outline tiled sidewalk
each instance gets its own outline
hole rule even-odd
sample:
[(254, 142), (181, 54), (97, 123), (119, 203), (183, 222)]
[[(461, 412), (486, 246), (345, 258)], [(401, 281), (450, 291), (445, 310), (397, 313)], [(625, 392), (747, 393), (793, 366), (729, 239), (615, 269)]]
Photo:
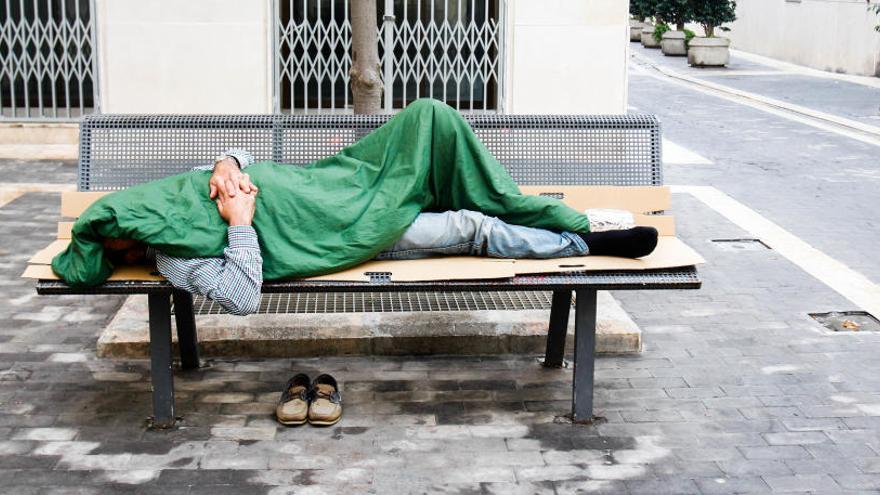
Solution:
[[(490, 357), (366, 357), (284, 360), (217, 360), (208, 369), (177, 374), (177, 404), (185, 422), (174, 432), (145, 431), (144, 424), (150, 405), (148, 362), (97, 360), (94, 353), (96, 335), (122, 301), (115, 297), (36, 297), (31, 282), (18, 278), (29, 255), (50, 240), (59, 196), (32, 192), (0, 209), (0, 280), (4, 297), (0, 302), (0, 488), (3, 493), (479, 493), (711, 493), (758, 492), (835, 493), (850, 490), (873, 494), (880, 490), (880, 336), (868, 334), (830, 335), (805, 318), (808, 311), (851, 308), (845, 300), (771, 251), (727, 252), (709, 241), (743, 234), (689, 195), (674, 195), (674, 213), (680, 217), (681, 236), (708, 259), (702, 291), (616, 293), (645, 331), (645, 350), (641, 356), (600, 358), (597, 362), (597, 410), (608, 422), (588, 427), (555, 422), (570, 407), (570, 370), (542, 370), (532, 356)], [(346, 415), (339, 426), (327, 428), (277, 426), (271, 415), (280, 386), (293, 371), (332, 372), (342, 381)]]

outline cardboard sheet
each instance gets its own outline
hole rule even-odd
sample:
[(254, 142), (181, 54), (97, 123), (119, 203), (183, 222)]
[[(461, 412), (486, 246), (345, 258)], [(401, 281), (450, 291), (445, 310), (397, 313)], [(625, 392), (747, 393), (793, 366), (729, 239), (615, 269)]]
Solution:
[[(326, 275), (307, 278), (309, 280), (365, 282), (370, 280), (370, 273), (389, 273), (391, 281), (471, 280), (508, 278), (518, 274), (555, 273), (577, 271), (628, 270), (632, 271), (690, 266), (704, 263), (704, 259), (691, 248), (678, 239), (670, 236), (662, 236), (656, 249), (651, 255), (638, 260), (605, 256), (592, 256), (561, 258), (542, 260), (525, 259), (511, 260), (467, 256), (455, 257), (439, 257), (416, 260), (370, 261), (349, 269)], [(112, 274), (109, 280), (162, 280), (150, 267), (121, 267)], [(22, 276), (26, 278), (58, 279), (48, 264), (31, 264)]]
[(75, 191), (71, 192), (63, 192), (61, 198), (61, 216), (74, 218), (78, 217), (95, 201), (110, 192), (84, 192)]
[[(614, 257), (594, 256), (563, 258), (544, 260), (507, 260), (466, 256), (460, 257), (437, 257), (418, 260), (372, 261), (332, 274), (308, 278), (310, 280), (339, 281), (370, 281), (370, 273), (388, 273), (393, 281), (465, 280), (510, 278), (517, 274), (553, 273), (577, 271), (624, 270), (640, 270), (670, 268), (696, 265), (705, 262), (700, 255), (675, 237), (674, 217), (663, 215), (645, 215), (648, 213), (668, 209), (670, 205), (670, 190), (665, 187), (560, 186), (522, 186), (521, 190), (527, 194), (544, 194), (559, 197), (568, 205), (579, 210), (590, 208), (620, 208), (633, 212), (638, 225), (655, 226), (661, 234), (657, 249), (649, 256), (635, 260)], [(67, 247), (70, 237), (72, 222), (59, 222), (58, 239), (32, 257), (23, 277), (41, 279), (58, 279), (49, 266), (53, 257)], [(76, 218), (94, 201), (107, 192), (67, 192), (62, 194), (62, 215)], [(111, 275), (110, 280), (163, 280), (153, 267), (120, 267)]]
[(65, 250), (70, 241), (69, 239), (58, 239), (45, 248), (44, 248), (38, 252), (28, 260), (28, 263), (33, 264), (51, 264), (52, 257)]
[(307, 280), (342, 281), (370, 281), (370, 273), (389, 273), (392, 281), (464, 280), (509, 278), (515, 275), (515, 260), (493, 260), (484, 258), (468, 256), (456, 256), (452, 257), (435, 257), (416, 260), (370, 261), (349, 269), (331, 274), (307, 278)]
[(520, 190), (525, 194), (534, 195), (546, 195), (560, 199), (572, 208), (582, 211), (588, 208), (614, 208), (627, 210), (636, 213), (643, 213), (667, 210), (671, 203), (670, 189), (665, 186), (520, 186)]
[(631, 271), (672, 268), (697, 265), (705, 262), (702, 256), (677, 238), (668, 236), (661, 236), (658, 241), (658, 246), (650, 255), (639, 259), (634, 259), (606, 256), (589, 256), (548, 259), (544, 260), (530, 259), (517, 259), (515, 270), (517, 274), (551, 273), (577, 271), (595, 271), (612, 270)]
[[(546, 195), (558, 198), (573, 208), (580, 210), (591, 208), (614, 208), (623, 209), (636, 213), (644, 213), (667, 210), (670, 206), (671, 200), (670, 188), (664, 186), (521, 186), (520, 190), (525, 194), (534, 195)], [(110, 192), (86, 192), (71, 191), (62, 193), (62, 203), (61, 212), (63, 216), (76, 218), (96, 200)]]
[[(165, 278), (153, 271), (154, 268), (143, 266), (127, 266), (116, 269), (108, 279), (113, 281), (122, 280), (153, 281), (161, 281)], [(51, 280), (59, 280), (59, 278), (52, 270), (50, 265), (37, 265), (33, 264), (28, 266), (22, 276), (24, 278)]]
[(71, 239), (71, 234), (74, 223), (72, 222), (58, 222), (58, 239)]

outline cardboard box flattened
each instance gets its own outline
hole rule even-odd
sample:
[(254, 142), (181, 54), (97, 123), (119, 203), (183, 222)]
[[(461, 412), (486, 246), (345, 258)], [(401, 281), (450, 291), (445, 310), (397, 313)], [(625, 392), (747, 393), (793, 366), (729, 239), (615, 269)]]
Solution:
[(457, 256), (453, 257), (437, 257), (414, 260), (404, 260), (370, 261), (343, 271), (321, 276), (307, 278), (307, 280), (346, 281), (370, 281), (370, 273), (387, 273), (392, 282), (415, 281), (450, 280), (492, 279), (509, 278), (515, 275), (515, 260), (497, 260), (468, 256)]
[(582, 271), (604, 271), (609, 270), (632, 271), (649, 270), (692, 266), (706, 262), (698, 253), (675, 237), (661, 236), (658, 240), (657, 248), (650, 255), (638, 259), (634, 259), (606, 256), (589, 256), (546, 259), (542, 260), (532, 259), (516, 259), (516, 273), (520, 275), (528, 274)]
[[(588, 208), (620, 208), (634, 212), (637, 224), (655, 226), (661, 234), (655, 253), (637, 260), (603, 256), (589, 256), (540, 260), (530, 259), (496, 259), (467, 256), (426, 258), (417, 260), (371, 261), (331, 274), (307, 278), (307, 280), (328, 281), (368, 282), (374, 273), (388, 274), (391, 281), (426, 281), (492, 279), (510, 278), (518, 274), (552, 273), (578, 271), (627, 270), (646, 270), (689, 266), (704, 263), (701, 256), (674, 236), (674, 217), (670, 216), (643, 214), (667, 209), (670, 204), (670, 192), (667, 187), (645, 186), (623, 187), (601, 186), (521, 186), (524, 194), (540, 194), (558, 197), (570, 206), (581, 211)], [(65, 249), (69, 242), (72, 222), (60, 222), (58, 229), (58, 239), (32, 257), (23, 277), (39, 279), (58, 279), (49, 266), (53, 257)], [(108, 193), (102, 192), (67, 192), (62, 195), (62, 215), (70, 217), (78, 217), (93, 201)], [(109, 280), (164, 280), (152, 266), (118, 267)]]

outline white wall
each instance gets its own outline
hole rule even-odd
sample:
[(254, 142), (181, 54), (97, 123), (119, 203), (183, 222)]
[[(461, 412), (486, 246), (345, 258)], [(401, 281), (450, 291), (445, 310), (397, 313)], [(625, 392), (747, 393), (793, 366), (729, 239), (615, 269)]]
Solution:
[[(109, 113), (271, 113), (272, 109), (272, 0), (96, 0), (102, 112)], [(622, 0), (507, 0), (505, 80), (503, 84), (504, 111), (508, 113), (622, 113), (626, 112), (628, 28), (628, 3)]]
[(272, 111), (271, 30), (269, 26), (271, 0), (97, 0), (97, 29), (102, 111), (106, 113), (266, 113)]
[(628, 2), (620, 0), (508, 0), (506, 83), (504, 88), (505, 112), (512, 113), (562, 114), (569, 113), (626, 113), (627, 98)]
[(738, 20), (731, 25), (732, 31), (728, 34), (734, 48), (828, 71), (865, 75), (880, 75), (880, 34), (873, 30), (879, 18), (867, 9), (866, 0), (803, 0), (799, 2), (782, 0), (738, 0), (737, 16)]

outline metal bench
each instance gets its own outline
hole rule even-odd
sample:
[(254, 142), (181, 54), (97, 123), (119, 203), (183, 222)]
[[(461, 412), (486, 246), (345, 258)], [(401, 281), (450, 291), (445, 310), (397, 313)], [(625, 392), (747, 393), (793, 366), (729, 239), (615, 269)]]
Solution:
[[(174, 116), (99, 115), (85, 117), (81, 123), (78, 190), (83, 191), (111, 191), (189, 170), (192, 166), (205, 163), (223, 149), (243, 146), (260, 159), (302, 165), (334, 153), (385, 122), (389, 116), (277, 115), (241, 116), (204, 115)], [(654, 116), (537, 116), (466, 114), (466, 118), (481, 139), (520, 185), (662, 185), (661, 136), (659, 123)], [(574, 272), (562, 274), (516, 276), (510, 279), (427, 282), (393, 282), (379, 274), (367, 282), (289, 281), (265, 282), (263, 294), (332, 292), (337, 293), (390, 293), (530, 291), (553, 292), (544, 366), (562, 367), (572, 291), (575, 295), (575, 336), (572, 420), (585, 423), (593, 419), (593, 388), (597, 290), (696, 289), (702, 284), (694, 267), (677, 269), (631, 272)], [(169, 427), (175, 423), (172, 361), (171, 304), (173, 300), (182, 369), (200, 366), (193, 297), (163, 281), (118, 281), (87, 289), (73, 289), (58, 280), (39, 280), (36, 285), (38, 294), (148, 294), (154, 427)]]

